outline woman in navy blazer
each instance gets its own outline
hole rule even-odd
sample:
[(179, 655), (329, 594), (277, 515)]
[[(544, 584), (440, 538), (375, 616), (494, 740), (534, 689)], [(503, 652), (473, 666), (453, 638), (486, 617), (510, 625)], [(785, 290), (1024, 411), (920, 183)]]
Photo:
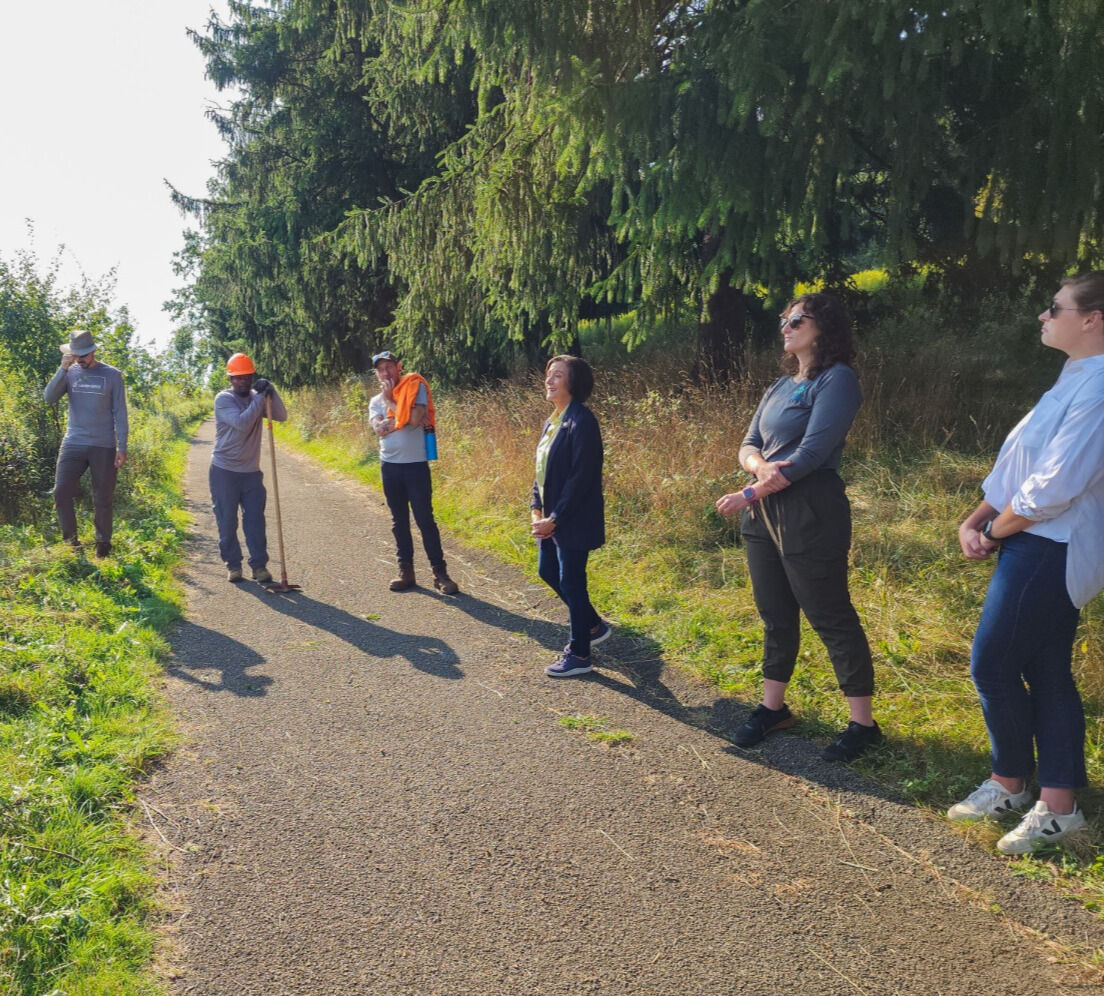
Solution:
[(570, 640), (559, 660), (545, 669), (550, 677), (571, 677), (591, 672), (590, 647), (609, 638), (611, 629), (595, 610), (588, 595), (586, 570), (589, 552), (605, 543), (604, 502), (602, 487), (603, 445), (597, 419), (584, 404), (593, 390), (593, 373), (589, 365), (577, 357), (562, 355), (551, 358), (546, 366), (545, 390), (554, 412), (546, 422), (537, 448), (536, 471), (531, 497), (532, 533), (539, 541), (538, 574), (568, 606), (570, 621)]

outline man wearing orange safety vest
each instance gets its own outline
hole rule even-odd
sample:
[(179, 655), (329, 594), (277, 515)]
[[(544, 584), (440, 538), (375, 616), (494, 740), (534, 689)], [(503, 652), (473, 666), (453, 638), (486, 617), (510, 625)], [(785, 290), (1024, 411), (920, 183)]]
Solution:
[(393, 353), (385, 351), (373, 357), (372, 362), (382, 391), (370, 400), (370, 425), (379, 437), (382, 485), (392, 518), (392, 531), (396, 542), (399, 573), (389, 586), (392, 591), (401, 591), (416, 586), (413, 559), (414, 551), (410, 523), (411, 510), (420, 531), (424, 548), (433, 572), (435, 587), (446, 595), (457, 594), (458, 586), (448, 575), (438, 528), (432, 511), (432, 485), (428, 459), (436, 455), (427, 451), (427, 434), (435, 428), (435, 415), (428, 383), (417, 373), (403, 374), (401, 363)]
[(216, 434), (209, 473), (210, 492), (219, 534), (219, 550), (230, 582), (241, 582), (243, 553), (238, 536), (238, 513), (239, 507), (253, 579), (263, 584), (273, 580), (267, 567), (268, 559), (265, 519), (266, 492), (260, 467), (260, 456), (266, 400), (271, 399), (272, 419), (283, 422), (287, 417), (286, 409), (271, 383), (258, 377), (251, 359), (243, 353), (235, 353), (226, 364), (231, 388), (221, 391), (215, 398)]

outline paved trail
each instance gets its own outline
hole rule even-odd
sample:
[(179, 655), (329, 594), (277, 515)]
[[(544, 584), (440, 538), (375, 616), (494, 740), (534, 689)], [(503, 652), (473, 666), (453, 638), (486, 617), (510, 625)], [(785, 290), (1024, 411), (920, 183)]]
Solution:
[[(175, 635), (166, 688), (187, 740), (145, 790), (150, 818), (172, 847), (166, 961), (174, 994), (253, 996), (372, 994), (1070, 993), (1100, 991), (1034, 934), (1044, 930), (1069, 942), (1104, 946), (1100, 922), (1043, 886), (1013, 879), (1002, 864), (925, 814), (880, 797), (850, 772), (820, 762), (814, 747), (790, 735), (773, 738), (762, 753), (741, 753), (725, 739), (744, 709), (663, 668), (649, 648), (618, 636), (602, 648), (598, 677), (554, 683), (540, 672), (565, 639), (565, 612), (513, 571), (445, 543), (462, 596), (444, 599), (427, 589), (392, 595), (385, 586), (393, 570), (389, 524), (380, 497), (282, 451), (279, 471), (290, 574), (303, 593), (276, 595), (223, 581), (205, 485), (213, 427), (207, 422), (194, 443), (187, 486), (198, 534), (188, 568), (189, 618)], [(560, 716), (594, 714), (633, 734), (631, 742), (611, 749), (561, 726)]]

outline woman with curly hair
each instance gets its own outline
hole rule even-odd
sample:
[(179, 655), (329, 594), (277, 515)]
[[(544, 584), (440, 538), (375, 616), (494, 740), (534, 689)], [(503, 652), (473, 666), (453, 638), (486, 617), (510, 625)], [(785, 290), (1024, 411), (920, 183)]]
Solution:
[(840, 299), (826, 293), (811, 293), (796, 298), (781, 314), (785, 374), (767, 389), (755, 413), (738, 455), (741, 467), (756, 477), (753, 485), (717, 500), (716, 507), (723, 516), (743, 512), (741, 527), (756, 606), (764, 622), (763, 700), (736, 734), (736, 743), (744, 748), (757, 744), (773, 731), (792, 726), (797, 721), (783, 700), (798, 656), (801, 610), (826, 646), (850, 713), (850, 722), (823, 754), (828, 761), (852, 761), (883, 738), (872, 716), (873, 669), (869, 645), (848, 591), (848, 556), (851, 534), (850, 508), (838, 470), (846, 437), (862, 399), (853, 359), (850, 319)]

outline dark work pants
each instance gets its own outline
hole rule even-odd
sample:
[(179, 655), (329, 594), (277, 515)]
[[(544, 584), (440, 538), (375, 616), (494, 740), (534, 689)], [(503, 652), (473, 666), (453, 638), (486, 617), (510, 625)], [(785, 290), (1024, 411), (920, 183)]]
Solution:
[(569, 652), (578, 657), (587, 658), (590, 654), (590, 635), (592, 628), (601, 621), (589, 598), (586, 572), (589, 550), (565, 549), (558, 545), (554, 539), (542, 539), (539, 546), (538, 565), (539, 576), (566, 604), (569, 611), (570, 633)]
[(826, 646), (841, 690), (848, 697), (871, 696), (875, 681), (869, 645), (848, 591), (848, 554), (851, 530), (850, 510), (842, 481), (834, 471), (818, 471), (764, 500), (753, 514), (744, 513), (742, 531), (755, 602), (764, 624), (763, 675), (768, 679), (787, 683), (792, 676), (800, 645), (800, 612), (804, 612), (811, 626)]
[(410, 521), (411, 510), (419, 529), (426, 555), (432, 567), (444, 569), (445, 561), (438, 527), (433, 516), (431, 475), (428, 461), (409, 463), (381, 462), (381, 475), (383, 490), (392, 518), (392, 530), (396, 545), (398, 564), (412, 564), (414, 552)]
[(77, 526), (74, 502), (80, 479), (86, 470), (90, 470), (94, 513), (95, 543), (110, 544), (113, 530), (113, 502), (118, 474), (115, 464), (116, 448), (64, 444), (63, 443), (57, 459), (54, 492), (54, 502), (63, 539), (73, 543), (77, 538)]
[(213, 509), (218, 529), (220, 557), (229, 569), (241, 568), (243, 555), (238, 536), (238, 510), (241, 509), (241, 522), (249, 554), (249, 566), (255, 570), (264, 568), (268, 562), (265, 515), (266, 495), (262, 472), (234, 472), (211, 464), (209, 471), (209, 483)]

